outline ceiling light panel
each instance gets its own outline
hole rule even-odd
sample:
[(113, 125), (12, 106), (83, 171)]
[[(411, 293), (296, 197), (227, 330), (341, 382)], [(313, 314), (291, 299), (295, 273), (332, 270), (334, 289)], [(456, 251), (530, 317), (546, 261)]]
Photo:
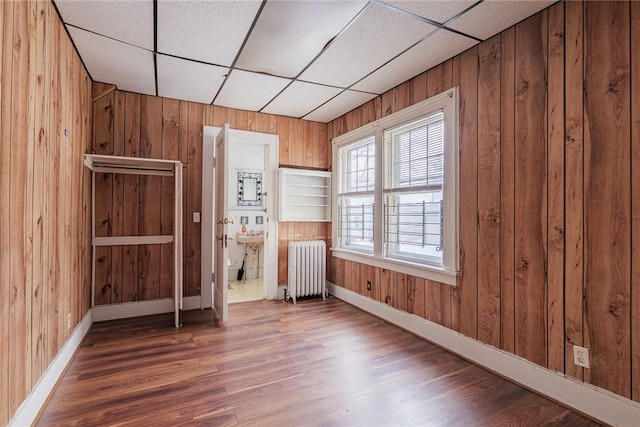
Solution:
[(69, 32), (91, 76), (92, 80), (116, 85), (121, 90), (135, 92), (143, 94), (155, 95), (155, 81), (153, 55), (150, 51), (143, 49), (102, 36), (72, 27), (68, 27)]
[(159, 0), (158, 5), (158, 33), (157, 40), (159, 52), (222, 66), (231, 66), (242, 44), (260, 6), (261, 2), (256, 0), (248, 1), (191, 1)]
[(158, 87), (158, 95), (165, 97), (209, 104), (213, 99), (223, 82), (226, 74), (230, 71), (228, 68), (215, 66), (176, 58), (158, 54), (157, 61)]
[(296, 81), (288, 87), (272, 102), (265, 108), (262, 111), (266, 113), (294, 117), (301, 117), (328, 100), (340, 93), (343, 89), (338, 88)]
[(304, 117), (303, 119), (327, 123), (340, 116), (369, 101), (378, 95), (348, 90), (347, 90), (342, 93), (317, 109)]
[(292, 78), (296, 76), (320, 53), (324, 46), (344, 28), (357, 14), (366, 5), (367, 1), (269, 1), (264, 8), (236, 64), (238, 68)]
[(301, 75), (300, 79), (334, 86), (347, 87), (382, 65), (389, 60), (434, 30), (436, 28), (421, 21), (378, 4), (370, 3), (367, 8), (344, 33), (340, 35), (322, 55)]
[(150, 50), (154, 48), (153, 0), (129, 1), (56, 0), (56, 5), (64, 22), (71, 25), (127, 43)]
[(457, 0), (435, 1), (395, 0), (383, 0), (386, 3), (413, 14), (439, 23), (445, 22), (474, 4), (477, 0)]
[(524, 19), (538, 12), (556, 2), (555, 0), (519, 1), (486, 0), (450, 23), (446, 26), (481, 39), (485, 40), (514, 25)]
[(444, 30), (438, 31), (402, 55), (373, 73), (360, 82), (353, 86), (353, 89), (378, 93), (382, 93), (462, 52), (476, 44), (475, 40)]
[(257, 111), (278, 94), (292, 80), (238, 70), (233, 70), (214, 102), (215, 105), (239, 109), (243, 109), (253, 111)]

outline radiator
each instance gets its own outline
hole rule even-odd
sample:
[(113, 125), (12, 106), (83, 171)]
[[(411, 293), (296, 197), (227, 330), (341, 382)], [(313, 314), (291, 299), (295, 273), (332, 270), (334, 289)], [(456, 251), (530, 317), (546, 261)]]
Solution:
[(315, 241), (295, 241), (289, 243), (288, 268), (288, 291), (295, 305), (297, 297), (320, 295), (325, 299), (326, 263), (326, 245), (324, 241), (317, 240)]

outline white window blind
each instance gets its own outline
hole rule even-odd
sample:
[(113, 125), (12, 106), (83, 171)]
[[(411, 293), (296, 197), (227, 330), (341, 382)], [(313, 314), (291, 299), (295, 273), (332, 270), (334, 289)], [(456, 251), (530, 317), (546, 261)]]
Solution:
[(385, 131), (385, 190), (393, 190), (393, 191), (422, 189), (435, 186), (442, 186), (443, 174), (444, 116), (442, 112), (438, 112), (425, 118)]
[(385, 159), (384, 166), (385, 183), (384, 194), (385, 256), (412, 261), (424, 261), (442, 266), (443, 236), (442, 218), (443, 210), (442, 186), (443, 180), (444, 114), (440, 111), (418, 120), (385, 131), (384, 136)]

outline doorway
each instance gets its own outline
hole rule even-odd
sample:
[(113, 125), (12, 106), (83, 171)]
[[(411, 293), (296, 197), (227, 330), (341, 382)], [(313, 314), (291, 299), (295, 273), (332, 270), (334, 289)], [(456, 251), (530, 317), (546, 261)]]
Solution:
[(214, 216), (214, 192), (217, 185), (226, 185), (228, 190), (228, 205), (223, 217), (229, 220), (226, 229), (229, 240), (227, 248), (228, 284), (225, 299), (228, 304), (237, 301), (251, 293), (251, 299), (275, 299), (277, 295), (277, 266), (278, 262), (277, 241), (276, 196), (277, 192), (278, 142), (277, 135), (229, 129), (227, 148), (228, 157), (224, 182), (214, 179), (216, 167), (215, 142), (221, 128), (203, 126), (203, 161), (202, 263), (203, 296), (207, 292), (207, 305), (213, 305), (213, 283), (216, 254)]

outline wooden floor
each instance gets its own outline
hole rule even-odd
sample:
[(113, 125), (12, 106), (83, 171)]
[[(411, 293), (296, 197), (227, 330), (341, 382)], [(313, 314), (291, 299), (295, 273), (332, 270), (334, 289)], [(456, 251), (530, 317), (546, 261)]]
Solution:
[(542, 398), (338, 300), (331, 298), (290, 304), (268, 300), (230, 305), (230, 321), (226, 327), (220, 326), (208, 311), (185, 312), (183, 328), (172, 328), (172, 315), (164, 315), (95, 324), (40, 418), (38, 426), (113, 426), (190, 425), (199, 426), (254, 425), (277, 426), (375, 426), (379, 425), (460, 426), (482, 425), (527, 426), (555, 425), (586, 426), (597, 424), (550, 401)]

